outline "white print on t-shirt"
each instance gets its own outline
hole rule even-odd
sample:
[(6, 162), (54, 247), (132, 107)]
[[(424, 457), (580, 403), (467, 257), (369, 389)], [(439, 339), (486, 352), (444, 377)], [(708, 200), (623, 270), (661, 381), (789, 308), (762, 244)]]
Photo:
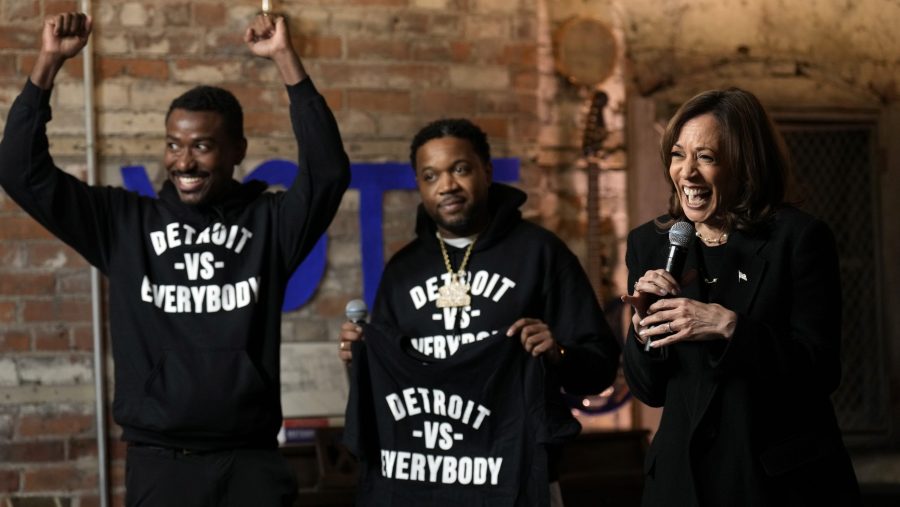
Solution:
[[(225, 262), (217, 259), (214, 251), (228, 250), (240, 255), (253, 235), (249, 229), (236, 225), (227, 226), (217, 222), (199, 231), (190, 225), (174, 222), (167, 225), (164, 230), (150, 231), (149, 236), (151, 245), (157, 256), (180, 247), (200, 245), (210, 245), (210, 250), (198, 252), (185, 252), (182, 257), (173, 263), (172, 268), (183, 275), (190, 282), (213, 279), (217, 271), (225, 268)], [(154, 283), (145, 274), (141, 283), (140, 296), (142, 301), (152, 304), (166, 313), (213, 313), (240, 309), (258, 302), (261, 277), (255, 276), (232, 283), (192, 285)]]
[(389, 450), (381, 449), (382, 476), (389, 479), (448, 484), (475, 485), (483, 485), (489, 483), (493, 485), (498, 485), (501, 466), (503, 461), (503, 457), (493, 457), (445, 456), (412, 452)]
[(401, 391), (402, 395), (396, 393), (392, 393), (386, 396), (385, 400), (395, 420), (399, 421), (405, 417), (425, 414), (445, 416), (463, 423), (471, 425), (473, 429), (479, 429), (485, 418), (492, 413), (488, 408), (471, 400), (465, 400), (460, 396), (455, 394), (447, 395), (443, 390), (435, 389), (409, 387)]
[[(474, 273), (466, 271), (466, 281), (470, 286), (470, 294), (474, 297), (480, 296), (498, 303), (508, 290), (516, 286), (515, 282), (506, 277), (496, 273), (492, 274), (483, 269)], [(426, 303), (437, 300), (439, 285), (437, 280), (441, 279), (441, 285), (450, 284), (450, 273), (444, 273), (438, 276), (434, 276), (426, 280), (424, 286), (415, 286), (409, 291), (411, 299), (415, 309), (420, 310)]]
[(254, 277), (233, 284), (193, 286), (152, 284), (145, 275), (141, 285), (141, 297), (144, 302), (150, 303), (167, 313), (213, 313), (221, 311), (230, 311), (246, 307), (258, 301), (259, 284), (260, 278)]
[(464, 345), (483, 340), (499, 333), (499, 331), (496, 330), (492, 331), (483, 331), (476, 333), (464, 333), (452, 335), (436, 335), (409, 339), (412, 347), (422, 354), (438, 359), (444, 359), (455, 354), (459, 349), (460, 345)]
[(246, 228), (235, 225), (229, 227), (217, 222), (206, 228), (198, 234), (196, 229), (188, 225), (174, 222), (167, 225), (164, 231), (156, 231), (150, 232), (150, 239), (156, 254), (160, 255), (169, 249), (184, 246), (208, 244), (223, 246), (227, 249), (232, 250), (236, 253), (240, 253), (248, 240), (254, 235)]
[[(479, 302), (491, 301), (498, 304), (507, 294), (512, 294), (517, 286), (516, 282), (505, 276), (484, 270), (464, 272), (465, 281), (470, 285), (471, 305), (458, 308), (454, 307), (440, 308), (427, 303), (437, 300), (439, 284), (449, 282), (449, 274), (445, 273), (427, 278), (423, 284), (414, 286), (409, 291), (412, 305), (416, 311), (432, 311), (431, 320), (442, 323), (442, 330), (425, 328), (419, 332), (435, 332), (428, 336), (411, 337), (411, 345), (422, 354), (438, 359), (444, 359), (455, 354), (461, 346), (477, 342), (498, 334), (497, 330), (478, 330), (476, 319), (482, 316), (482, 309), (476, 308)], [(476, 330), (470, 330), (474, 322)]]
[[(410, 387), (399, 392), (386, 395), (385, 401), (395, 421), (420, 415), (441, 416), (452, 421), (432, 420), (422, 420), (422, 426), (411, 431), (412, 439), (421, 439), (426, 449), (450, 451), (455, 442), (464, 440), (463, 430), (455, 431), (453, 421), (477, 432), (492, 412), (484, 405), (455, 394), (448, 394), (441, 389)], [(450, 456), (381, 449), (382, 473), (384, 478), (448, 484), (479, 485), (488, 484), (497, 485), (503, 458), (472, 456)]]

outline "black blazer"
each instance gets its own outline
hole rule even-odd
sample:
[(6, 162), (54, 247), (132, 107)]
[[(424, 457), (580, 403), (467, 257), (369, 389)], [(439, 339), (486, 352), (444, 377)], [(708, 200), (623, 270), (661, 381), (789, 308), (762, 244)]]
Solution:
[[(664, 407), (660, 426), (646, 457), (643, 506), (773, 506), (816, 505), (854, 506), (860, 503), (856, 479), (838, 427), (830, 397), (840, 383), (841, 297), (837, 253), (833, 236), (826, 224), (799, 210), (788, 207), (778, 212), (772, 224), (753, 236), (734, 231), (724, 246), (723, 260), (712, 302), (706, 293), (699, 242), (694, 240), (688, 250), (681, 296), (725, 306), (739, 315), (733, 339), (682, 343), (645, 353), (631, 329), (624, 351), (624, 373), (634, 395), (649, 406)], [(648, 270), (665, 266), (668, 234), (650, 221), (629, 233), (626, 260), (629, 271), (629, 287)]]

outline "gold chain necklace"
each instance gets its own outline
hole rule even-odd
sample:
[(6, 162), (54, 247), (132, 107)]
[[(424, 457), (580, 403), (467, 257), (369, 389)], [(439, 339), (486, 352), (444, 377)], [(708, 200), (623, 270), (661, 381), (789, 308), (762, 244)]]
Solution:
[(469, 244), (458, 270), (454, 273), (443, 238), (438, 230), (437, 235), (446, 270), (447, 268), (448, 278), (443, 286), (438, 289), (439, 294), (436, 303), (438, 308), (452, 308), (470, 306), (471, 298), (468, 292), (471, 286), (463, 281), (465, 274), (465, 268), (478, 236)]

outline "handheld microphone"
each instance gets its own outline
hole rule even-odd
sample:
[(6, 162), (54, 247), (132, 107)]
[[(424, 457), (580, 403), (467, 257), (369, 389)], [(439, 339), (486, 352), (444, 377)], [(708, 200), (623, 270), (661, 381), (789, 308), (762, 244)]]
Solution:
[(353, 299), (346, 304), (345, 311), (345, 315), (350, 322), (357, 323), (363, 322), (366, 319), (368, 311), (365, 301), (358, 299)]
[[(687, 249), (695, 234), (694, 226), (690, 222), (684, 221), (678, 221), (670, 229), (668, 234), (669, 242), (669, 246), (665, 269), (668, 272), (674, 275), (677, 280), (679, 278), (684, 267)], [(652, 340), (648, 338), (645, 344), (644, 350), (649, 351)]]
[(685, 261), (687, 248), (695, 234), (693, 225), (689, 222), (685, 221), (681, 221), (675, 223), (670, 229), (668, 234), (669, 242), (669, 248), (665, 270), (670, 273), (678, 277), (683, 269)]

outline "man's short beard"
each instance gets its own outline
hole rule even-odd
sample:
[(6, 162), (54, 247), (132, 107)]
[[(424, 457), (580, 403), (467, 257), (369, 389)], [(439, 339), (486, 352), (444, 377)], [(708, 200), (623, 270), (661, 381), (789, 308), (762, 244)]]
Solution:
[(468, 237), (476, 233), (471, 229), (474, 227), (475, 222), (471, 216), (467, 216), (452, 223), (448, 223), (440, 219), (439, 217), (435, 219), (436, 224), (441, 228), (450, 232), (458, 237)]
[(439, 213), (431, 217), (438, 226), (458, 237), (467, 237), (480, 233), (489, 221), (488, 217), (487, 202), (479, 206), (477, 205), (470, 209), (468, 213), (451, 223), (442, 219)]

